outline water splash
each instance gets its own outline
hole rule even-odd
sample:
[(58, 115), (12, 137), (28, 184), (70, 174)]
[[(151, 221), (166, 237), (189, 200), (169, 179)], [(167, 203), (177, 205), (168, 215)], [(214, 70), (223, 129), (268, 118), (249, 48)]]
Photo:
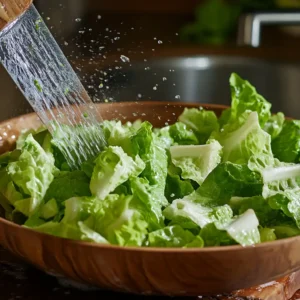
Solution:
[(104, 137), (101, 130), (94, 130), (90, 133), (85, 129), (99, 123), (102, 120), (99, 112), (89, 97), (74, 71), (52, 36), (35, 7), (32, 5), (20, 18), (9, 25), (0, 33), (0, 60), (8, 72), (28, 101), (52, 134), (58, 129), (63, 134), (61, 124), (72, 126), (78, 124), (84, 129), (77, 135), (72, 136), (77, 147), (76, 149), (70, 148), (73, 143), (68, 143), (69, 134), (60, 137), (66, 139), (62, 146), (62, 151), (71, 167), (76, 168), (85, 160), (99, 153), (104, 142)]

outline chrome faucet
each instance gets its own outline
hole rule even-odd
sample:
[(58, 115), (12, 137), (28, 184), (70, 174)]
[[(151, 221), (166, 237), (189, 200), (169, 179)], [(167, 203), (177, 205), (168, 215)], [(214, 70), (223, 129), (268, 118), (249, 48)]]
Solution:
[(256, 13), (252, 13), (246, 14), (241, 16), (239, 22), (238, 34), (237, 43), (240, 46), (246, 46), (259, 47), (261, 39), (261, 30), (262, 26), (267, 25), (300, 25), (300, 12), (258, 12)]

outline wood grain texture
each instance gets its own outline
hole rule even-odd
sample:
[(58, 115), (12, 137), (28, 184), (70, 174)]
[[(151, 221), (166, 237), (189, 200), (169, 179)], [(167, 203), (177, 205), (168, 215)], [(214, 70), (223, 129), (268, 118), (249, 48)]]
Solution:
[[(44, 271), (62, 275), (77, 281), (111, 290), (141, 294), (184, 296), (217, 294), (247, 288), (275, 280), (300, 269), (300, 237), (290, 238), (269, 243), (265, 243), (252, 247), (231, 246), (200, 249), (170, 249), (118, 247), (73, 241), (39, 233), (19, 226), (0, 218), (0, 245)], [(169, 104), (162, 102), (141, 102), (139, 103), (126, 103), (100, 104), (99, 108), (104, 119), (116, 118), (125, 121), (132, 121), (138, 118), (152, 122), (156, 126), (163, 126), (166, 121), (173, 124), (184, 107), (198, 107), (194, 104)], [(18, 134), (22, 128), (38, 127), (39, 123), (35, 113), (0, 124), (2, 130), (2, 140)], [(214, 109), (219, 116), (224, 106), (206, 106), (202, 107)], [(5, 151), (13, 144), (15, 139), (11, 139), (5, 145)]]
[[(43, 272), (36, 269), (31, 266), (0, 247), (0, 278), (1, 300), (10, 300), (14, 299), (31, 300), (41, 300), (41, 295), (45, 295), (45, 300), (69, 300), (67, 299), (78, 300), (86, 299), (91, 300), (105, 300), (112, 299), (119, 300), (124, 299), (124, 294), (94, 289), (71, 282), (64, 278), (57, 280), (53, 277)], [(244, 299), (279, 300), (289, 300), (293, 294), (293, 300), (300, 299), (300, 293), (294, 293), (296, 287), (300, 288), (300, 283), (299, 281), (300, 273), (299, 271), (275, 282), (252, 288), (238, 291), (225, 295), (220, 295), (197, 297), (188, 297), (172, 298), (175, 300), (194, 300), (198, 299), (207, 300), (238, 300)], [(136, 296), (131, 295), (131, 300), (146, 299), (142, 296)], [(159, 297), (158, 300), (168, 300), (171, 298), (165, 297)]]
[(31, 4), (33, 0), (1, 0), (0, 3), (0, 30), (4, 28), (5, 26), (13, 21), (23, 13), (24, 13)]

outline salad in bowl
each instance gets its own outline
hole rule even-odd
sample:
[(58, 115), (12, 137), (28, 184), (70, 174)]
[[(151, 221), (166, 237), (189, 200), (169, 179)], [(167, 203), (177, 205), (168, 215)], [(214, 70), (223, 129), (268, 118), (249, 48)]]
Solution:
[[(5, 218), (22, 226), (54, 236), (93, 243), (143, 247), (194, 248), (235, 245), (249, 246), (279, 239), (300, 235), (300, 121), (286, 119), (283, 113), (271, 114), (271, 105), (250, 83), (234, 73), (229, 77), (232, 99), (231, 106), (224, 110), (220, 116), (213, 111), (202, 108), (184, 108), (177, 121), (159, 128), (147, 121), (122, 122), (118, 120), (105, 120), (96, 128), (75, 128), (61, 127), (51, 134), (44, 128), (24, 130), (17, 140), (15, 149), (0, 156), (0, 203), (5, 212)], [(76, 130), (89, 137), (89, 131), (102, 130), (105, 137), (99, 155), (83, 163), (79, 169), (70, 169), (64, 156), (62, 134), (68, 134), (75, 149), (79, 148), (79, 141), (71, 138)]]

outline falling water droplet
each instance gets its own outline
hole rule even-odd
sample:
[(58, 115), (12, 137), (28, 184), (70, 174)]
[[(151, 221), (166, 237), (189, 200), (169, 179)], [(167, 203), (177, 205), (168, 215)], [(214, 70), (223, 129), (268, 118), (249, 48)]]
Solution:
[(130, 62), (130, 59), (127, 57), (123, 55), (121, 55), (120, 58), (124, 63), (129, 62)]
[(65, 41), (64, 44), (66, 46), (70, 45), (68, 43), (68, 42)]
[(167, 81), (167, 78), (165, 77), (162, 78), (163, 81)]
[(154, 85), (153, 90), (155, 90), (156, 92), (157, 88), (156, 85), (155, 87)]
[(162, 44), (164, 43), (160, 40), (158, 40), (158, 44)]
[(176, 95), (175, 98), (175, 99), (179, 100), (181, 98), (180, 95)]
[(103, 17), (100, 15), (98, 15), (97, 18), (99, 20)]
[(75, 22), (81, 22), (81, 18), (77, 18), (76, 17)]

